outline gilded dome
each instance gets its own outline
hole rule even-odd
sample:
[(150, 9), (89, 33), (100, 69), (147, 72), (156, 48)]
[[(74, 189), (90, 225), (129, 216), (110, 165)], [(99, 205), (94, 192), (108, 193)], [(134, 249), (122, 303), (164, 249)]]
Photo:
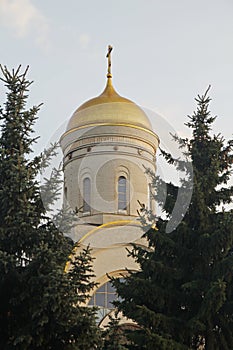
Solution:
[(70, 120), (67, 127), (67, 131), (79, 128), (91, 126), (108, 125), (120, 125), (135, 126), (152, 131), (152, 127), (150, 122), (148, 118), (144, 112), (140, 107), (130, 100), (119, 95), (115, 90), (112, 84), (111, 74), (108, 77), (106, 86), (103, 92), (97, 97), (93, 98), (89, 100), (83, 104), (75, 111)]

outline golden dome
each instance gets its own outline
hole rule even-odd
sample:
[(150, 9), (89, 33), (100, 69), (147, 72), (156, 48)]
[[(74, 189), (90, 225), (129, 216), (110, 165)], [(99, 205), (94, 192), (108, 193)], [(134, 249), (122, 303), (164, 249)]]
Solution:
[(69, 122), (67, 127), (67, 131), (74, 129), (86, 127), (90, 126), (111, 125), (124, 125), (138, 127), (152, 131), (152, 127), (150, 122), (148, 118), (142, 109), (137, 105), (133, 102), (126, 98), (120, 96), (115, 90), (112, 84), (111, 74), (108, 74), (107, 84), (103, 92), (97, 97), (91, 99), (86, 102), (79, 107), (74, 113)]

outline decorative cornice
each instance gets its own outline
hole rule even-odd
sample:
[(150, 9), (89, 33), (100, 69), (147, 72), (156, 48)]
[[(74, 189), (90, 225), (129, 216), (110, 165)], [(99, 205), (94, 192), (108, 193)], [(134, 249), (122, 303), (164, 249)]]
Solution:
[(125, 123), (94, 123), (92, 124), (84, 125), (71, 129), (67, 131), (62, 135), (60, 140), (61, 140), (69, 134), (81, 129), (94, 127), (103, 126), (118, 126), (129, 127), (134, 129), (138, 129), (148, 133), (152, 135), (157, 138), (157, 139), (159, 143), (159, 138), (157, 134), (150, 130), (149, 129), (134, 125)]

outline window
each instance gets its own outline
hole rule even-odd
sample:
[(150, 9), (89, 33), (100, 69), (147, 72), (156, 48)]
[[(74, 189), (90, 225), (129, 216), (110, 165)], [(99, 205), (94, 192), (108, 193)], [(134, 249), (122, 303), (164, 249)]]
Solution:
[(97, 306), (108, 309), (114, 309), (114, 307), (112, 303), (115, 300), (117, 300), (117, 295), (115, 289), (111, 284), (110, 282), (107, 282), (96, 290), (89, 303), (89, 305)]
[(89, 178), (84, 178), (83, 183), (83, 212), (85, 213), (90, 212), (91, 206), (90, 208), (91, 192), (91, 183)]
[[(109, 281), (100, 287), (99, 287), (93, 295), (89, 302), (88, 306), (93, 306), (98, 307), (97, 320), (98, 322), (102, 320), (103, 317), (107, 315), (110, 311), (114, 309), (114, 305), (111, 303), (116, 300), (120, 300), (120, 298), (117, 294), (115, 289)], [(124, 279), (120, 279), (121, 281)]]
[(127, 181), (125, 177), (124, 176), (120, 176), (118, 180), (118, 210), (126, 210), (127, 208)]
[(64, 195), (66, 201), (67, 199), (67, 187), (65, 187), (64, 190)]

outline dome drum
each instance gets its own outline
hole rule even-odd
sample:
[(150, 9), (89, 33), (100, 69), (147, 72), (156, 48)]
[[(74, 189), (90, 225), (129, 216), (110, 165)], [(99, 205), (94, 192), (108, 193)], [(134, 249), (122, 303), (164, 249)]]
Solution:
[(128, 144), (139, 145), (143, 144), (143, 147), (150, 149), (155, 154), (159, 144), (159, 140), (157, 135), (149, 130), (135, 126), (131, 125), (118, 125), (113, 123), (111, 124), (90, 126), (79, 128), (74, 129), (67, 132), (61, 137), (60, 142), (63, 151), (64, 157), (71, 151), (76, 148), (82, 147), (85, 145), (89, 146), (98, 144), (103, 143), (109, 143), (122, 142)]

